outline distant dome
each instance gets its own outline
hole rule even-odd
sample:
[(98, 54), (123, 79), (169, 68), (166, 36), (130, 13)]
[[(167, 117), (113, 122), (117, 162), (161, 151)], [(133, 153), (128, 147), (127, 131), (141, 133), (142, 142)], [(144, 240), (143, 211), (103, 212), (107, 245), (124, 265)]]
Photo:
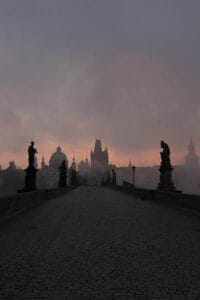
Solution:
[(57, 169), (61, 164), (64, 159), (65, 161), (67, 169), (68, 167), (68, 161), (66, 155), (61, 151), (61, 147), (59, 145), (57, 148), (57, 151), (51, 155), (49, 162), (49, 167), (54, 168), (56, 168)]

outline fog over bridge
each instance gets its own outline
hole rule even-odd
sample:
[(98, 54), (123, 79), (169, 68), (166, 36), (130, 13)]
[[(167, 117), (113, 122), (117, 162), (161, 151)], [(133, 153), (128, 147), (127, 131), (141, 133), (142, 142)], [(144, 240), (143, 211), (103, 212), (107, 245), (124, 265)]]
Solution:
[(199, 264), (200, 232), (199, 214), (182, 208), (174, 207), (153, 201), (144, 201), (132, 196), (109, 188), (92, 186), (94, 187), (79, 187), (57, 198), (49, 200), (37, 207), (6, 222), (0, 224), (0, 299), (7, 299), (146, 299), (196, 299), (200, 298), (200, 268)]

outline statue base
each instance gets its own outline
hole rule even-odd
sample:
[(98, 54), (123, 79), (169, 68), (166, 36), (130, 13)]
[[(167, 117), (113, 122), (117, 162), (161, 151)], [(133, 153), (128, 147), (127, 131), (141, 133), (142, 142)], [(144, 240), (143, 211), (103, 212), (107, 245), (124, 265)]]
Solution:
[(17, 191), (20, 193), (33, 191), (37, 190), (36, 185), (36, 174), (38, 170), (34, 167), (30, 167), (30, 165), (28, 168), (24, 170), (26, 172), (25, 181), (25, 186), (23, 190)]
[(176, 191), (175, 187), (172, 180), (172, 174), (173, 168), (171, 167), (166, 168), (160, 167), (159, 172), (160, 170), (160, 182), (157, 188), (157, 190), (168, 191)]

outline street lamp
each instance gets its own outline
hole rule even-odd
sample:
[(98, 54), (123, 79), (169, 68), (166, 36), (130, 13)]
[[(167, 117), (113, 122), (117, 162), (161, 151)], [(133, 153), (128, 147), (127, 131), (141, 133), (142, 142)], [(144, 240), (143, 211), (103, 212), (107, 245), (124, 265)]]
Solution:
[(132, 166), (132, 183), (135, 188), (135, 171), (136, 167), (134, 166)]

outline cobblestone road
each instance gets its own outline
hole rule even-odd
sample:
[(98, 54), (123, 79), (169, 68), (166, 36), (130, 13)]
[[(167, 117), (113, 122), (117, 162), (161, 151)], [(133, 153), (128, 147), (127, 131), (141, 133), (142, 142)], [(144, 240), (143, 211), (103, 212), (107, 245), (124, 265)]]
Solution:
[(43, 205), (0, 225), (0, 299), (7, 299), (200, 299), (200, 216), (181, 210), (160, 205), (150, 201), (143, 201), (117, 191), (98, 187), (81, 187), (61, 197), (47, 201)]

